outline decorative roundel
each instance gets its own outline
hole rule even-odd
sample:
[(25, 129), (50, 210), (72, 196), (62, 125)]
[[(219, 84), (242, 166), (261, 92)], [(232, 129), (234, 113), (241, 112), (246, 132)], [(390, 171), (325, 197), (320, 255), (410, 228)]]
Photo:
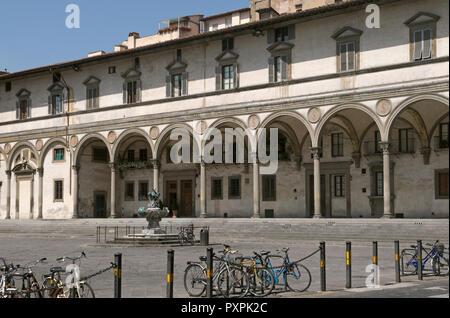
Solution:
[(248, 120), (248, 124), (249, 128), (253, 129), (257, 129), (258, 128), (260, 124), (260, 120), (259, 116), (255, 115), (251, 115)]
[(206, 130), (208, 126), (206, 122), (204, 121), (199, 121), (197, 124), (196, 128), (199, 133), (202, 134), (203, 134), (205, 130)]
[(8, 154), (11, 150), (11, 146), (9, 143), (5, 145), (4, 149), (5, 153), (7, 153)]
[(320, 109), (316, 108), (312, 108), (308, 113), (308, 120), (312, 123), (317, 123), (321, 118), (321, 113)]
[(71, 137), (70, 142), (71, 146), (75, 148), (78, 144), (78, 137), (74, 135), (74, 136)]
[(391, 112), (392, 108), (392, 102), (386, 99), (382, 99), (377, 103), (376, 110), (378, 115), (383, 117), (388, 115)]
[(38, 141), (37, 139), (35, 146), (37, 151), (41, 151), (43, 147), (43, 142), (40, 138)]
[(159, 128), (155, 126), (153, 126), (152, 128), (151, 126), (150, 133), (150, 137), (154, 140), (156, 140), (159, 136)]
[(116, 140), (117, 137), (115, 132), (114, 131), (110, 131), (108, 134), (108, 139), (109, 143), (113, 144)]

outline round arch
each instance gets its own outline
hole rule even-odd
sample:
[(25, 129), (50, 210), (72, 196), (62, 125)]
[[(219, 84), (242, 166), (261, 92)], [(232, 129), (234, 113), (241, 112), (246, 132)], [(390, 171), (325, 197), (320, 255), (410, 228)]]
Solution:
[(18, 152), (24, 148), (27, 148), (31, 150), (35, 156), (36, 158), (36, 162), (39, 162), (40, 158), (40, 157), (34, 145), (27, 141), (23, 141), (18, 143), (12, 148), (7, 165), (8, 167), (8, 170), (12, 170), (12, 164), (14, 161), (14, 159)]
[(68, 145), (66, 140), (60, 137), (55, 137), (57, 138), (53, 138), (47, 141), (42, 149), (40, 158), (38, 162), (38, 167), (39, 169), (43, 168), (44, 162), (48, 152), (54, 145), (58, 144), (62, 145), (67, 148)]
[(193, 138), (193, 142), (197, 147), (198, 149), (198, 144), (194, 137), (194, 132), (192, 127), (185, 123), (178, 123), (176, 124), (170, 125), (167, 127), (161, 132), (159, 137), (155, 145), (154, 150), (155, 150), (153, 154), (154, 156), (153, 160), (158, 160), (160, 157), (162, 153), (165, 140), (168, 138), (171, 131), (178, 128), (185, 129), (186, 129)]
[(375, 123), (380, 130), (383, 131), (383, 126), (381, 121), (379, 117), (368, 107), (362, 104), (343, 104), (333, 108), (326, 113), (319, 122), (315, 130), (315, 134), (311, 136), (313, 136), (312, 141), (313, 147), (317, 147), (319, 143), (320, 137), (326, 124), (332, 119), (335, 115), (344, 110), (358, 110), (363, 112), (367, 114)]
[(134, 128), (123, 131), (120, 135), (115, 142), (112, 148), (112, 157), (114, 161), (115, 162), (121, 147), (122, 143), (127, 140), (128, 137), (136, 136), (143, 137), (147, 142), (149, 146), (152, 153), (152, 158), (154, 157), (155, 149), (153, 142), (151, 140), (150, 136), (143, 130), (139, 128)]
[(79, 154), (80, 152), (88, 142), (94, 139), (97, 139), (103, 142), (108, 150), (109, 157), (111, 162), (112, 154), (111, 148), (109, 144), (109, 143), (106, 138), (102, 135), (98, 133), (91, 133), (93, 134), (88, 134), (82, 138), (74, 152), (74, 161), (72, 165), (77, 166), (79, 162)]
[(273, 113), (269, 116), (261, 123), (260, 127), (262, 128), (266, 128), (269, 124), (277, 119), (277, 118), (286, 116), (287, 117), (291, 117), (300, 121), (304, 126), (312, 137), (313, 129), (308, 121), (300, 114), (296, 112), (290, 111), (279, 111), (281, 112), (277, 112)]
[(406, 108), (415, 103), (420, 101), (429, 100), (433, 100), (439, 102), (448, 107), (449, 106), (449, 102), (448, 98), (439, 95), (431, 94), (425, 95), (418, 95), (410, 97), (405, 100), (398, 105), (390, 115), (385, 125), (384, 133), (382, 135), (387, 138), (382, 141), (388, 141), (389, 135), (394, 122), (396, 118), (398, 118), (399, 114), (403, 112)]

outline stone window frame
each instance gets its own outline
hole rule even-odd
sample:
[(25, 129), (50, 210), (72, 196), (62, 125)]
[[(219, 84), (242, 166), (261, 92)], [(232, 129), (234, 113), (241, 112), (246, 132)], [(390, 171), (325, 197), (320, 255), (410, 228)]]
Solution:
[[(271, 45), (274, 43), (281, 43), (295, 40), (295, 32), (296, 24), (295, 23), (273, 28), (267, 30), (267, 44)], [(281, 41), (277, 41), (276, 36), (277, 31), (280, 30), (284, 29), (285, 27), (287, 31), (286, 37), (287, 38)]]
[[(65, 111), (65, 97), (64, 90), (65, 86), (61, 83), (59, 82), (55, 82), (47, 89), (50, 93), (48, 97), (48, 114), (50, 115), (54, 115), (63, 114)], [(56, 112), (56, 108), (54, 108), (53, 102), (53, 98), (57, 96), (61, 97), (60, 98), (60, 112)]]
[[(125, 105), (129, 105), (141, 102), (142, 100), (142, 86), (141, 77), (142, 73), (136, 69), (135, 68), (131, 68), (121, 75), (124, 81), (123, 84), (123, 104)], [(129, 83), (135, 83), (136, 91), (136, 100), (131, 100), (130, 102), (130, 98), (128, 93), (128, 89)]]
[[(410, 61), (412, 62), (435, 58), (437, 55), (437, 22), (441, 18), (438, 15), (427, 12), (420, 11), (412, 17), (403, 23), (409, 28), (409, 33)], [(422, 57), (422, 55), (420, 59), (416, 59), (415, 54), (415, 33), (420, 30), (427, 30), (427, 29), (431, 30), (431, 56), (426, 58)]]
[[(223, 177), (211, 177), (211, 199), (212, 201), (219, 200), (223, 200)], [(220, 190), (220, 194), (216, 196), (214, 184), (215, 181), (220, 181), (221, 188)]]
[[(83, 83), (86, 87), (86, 108), (87, 110), (92, 109), (98, 109), (100, 106), (100, 84), (101, 80), (94, 76), (90, 76), (90, 77), (86, 79)], [(91, 90), (95, 90), (96, 94), (91, 98), (89, 98), (89, 94)], [(91, 100), (93, 100), (92, 104)]]
[[(345, 174), (337, 174), (333, 175), (333, 194), (334, 198), (346, 198), (347, 193), (346, 192), (346, 182), (347, 182)], [(340, 190), (341, 190), (339, 194), (337, 192), (337, 188), (336, 186), (337, 182), (337, 178), (342, 178), (341, 181)]]
[[(166, 98), (172, 98), (184, 96), (188, 95), (189, 74), (187, 71), (188, 64), (181, 60), (176, 57), (174, 61), (167, 66), (166, 69), (168, 73), (166, 76), (165, 85), (166, 83)], [(181, 75), (181, 86), (180, 88), (181, 92), (180, 96), (174, 96), (173, 85), (173, 77), (176, 75)]]
[[(63, 147), (57, 147), (53, 148), (53, 158), (52, 163), (65, 163), (66, 161), (66, 149)], [(63, 151), (63, 159), (56, 159), (56, 151), (62, 149)]]
[[(16, 95), (17, 99), (16, 104), (16, 119), (19, 120), (25, 120), (31, 118), (31, 111), (32, 103), (30, 95), (31, 97), (31, 92), (25, 89), (21, 89)], [(21, 108), (20, 110), (22, 101), (27, 103), (26, 110), (26, 117), (22, 119), (21, 113), (22, 115)]]
[[(332, 158), (344, 157), (344, 145), (345, 147), (344, 138), (344, 133), (342, 132), (338, 132), (336, 133), (332, 133), (331, 136), (331, 154)], [(334, 140), (334, 136), (338, 136), (338, 141), (337, 145), (335, 145)], [(335, 150), (337, 150), (337, 152), (335, 155)], [(335, 147), (337, 146), (338, 148), (336, 149)], [(342, 143), (339, 142), (342, 141)]]
[[(345, 26), (337, 31), (331, 36), (334, 41), (335, 39), (336, 45), (336, 72), (339, 73), (353, 72), (360, 69), (360, 42), (363, 31), (349, 26)], [(354, 43), (354, 68), (349, 71), (348, 66), (346, 70), (341, 69), (342, 64), (341, 63), (341, 46), (350, 43)]]
[[(240, 175), (236, 175), (234, 176), (229, 176), (228, 179), (228, 199), (231, 200), (241, 200), (242, 196), (242, 176)], [(231, 195), (232, 191), (231, 190), (231, 181), (234, 180), (239, 180), (239, 195), (233, 196), (235, 195)]]
[[(231, 50), (225, 50), (218, 56), (215, 59), (217, 63), (215, 70), (216, 86), (216, 91), (227, 91), (239, 88), (239, 65), (237, 61), (239, 57), (239, 55)], [(233, 66), (233, 87), (225, 90), (224, 86), (223, 75), (224, 67)]]
[[(149, 182), (148, 180), (139, 180), (138, 183), (138, 201), (148, 201)], [(147, 193), (143, 194), (141, 192), (141, 184), (146, 184), (147, 186)], [(142, 196), (143, 195), (145, 196)]]
[[(262, 195), (261, 195), (263, 203), (264, 202), (276, 202), (277, 200), (277, 180), (276, 175), (262, 175), (261, 178), (262, 179), (261, 182), (262, 190), (261, 188)], [(273, 179), (274, 188), (273, 191), (273, 195), (269, 196), (267, 195), (265, 190), (266, 182), (267, 179)]]
[(449, 173), (449, 169), (436, 169), (435, 172), (435, 178), (434, 176), (435, 182), (435, 200), (442, 200), (449, 199), (449, 195), (445, 196), (440, 195), (439, 180), (439, 175), (442, 173)]
[[(125, 181), (124, 184), (124, 201), (128, 202), (132, 202), (136, 201), (135, 194), (136, 194), (135, 187), (135, 181)], [(133, 194), (132, 199), (129, 195), (128, 197), (128, 190), (129, 190), (128, 186), (132, 184), (133, 186)]]
[[(53, 198), (53, 202), (64, 202), (64, 179), (53, 179), (53, 187), (54, 189), (53, 194), (54, 192)], [(60, 182), (61, 182), (61, 194), (62, 198), (57, 198), (57, 183)]]
[[(276, 42), (267, 48), (270, 55), (268, 61), (269, 83), (277, 83), (289, 81), (292, 77), (292, 51), (294, 44), (288, 42), (282, 41), (284, 42)], [(276, 58), (281, 58), (281, 79), (275, 79), (275, 62)]]

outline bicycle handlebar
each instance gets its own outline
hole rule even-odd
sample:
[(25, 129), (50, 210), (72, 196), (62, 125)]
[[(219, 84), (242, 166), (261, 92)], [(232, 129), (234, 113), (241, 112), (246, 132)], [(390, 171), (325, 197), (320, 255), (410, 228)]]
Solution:
[(75, 261), (83, 259), (81, 258), (85, 258), (87, 257), (85, 253), (83, 252), (81, 252), (80, 256), (76, 257), (69, 257), (65, 256), (57, 258), (56, 260), (59, 262), (65, 262), (66, 259), (74, 262)]

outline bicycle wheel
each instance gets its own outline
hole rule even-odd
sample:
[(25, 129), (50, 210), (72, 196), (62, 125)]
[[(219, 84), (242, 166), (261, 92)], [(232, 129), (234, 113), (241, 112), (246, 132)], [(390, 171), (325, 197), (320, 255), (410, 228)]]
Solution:
[(79, 294), (79, 298), (95, 298), (95, 294), (94, 291), (90, 285), (86, 282), (80, 282)]
[(265, 297), (270, 295), (275, 287), (275, 280), (271, 272), (265, 268), (256, 268), (255, 270), (249, 278), (249, 286), (250, 284), (249, 292), (253, 295), (257, 297)]
[(245, 271), (240, 268), (236, 267), (229, 267), (221, 270), (217, 278), (217, 287), (220, 295), (226, 298), (243, 298), (248, 294), (249, 290), (249, 283), (248, 276)]
[(402, 273), (405, 274), (416, 274), (418, 269), (418, 264), (417, 255), (409, 252), (403, 252), (401, 256), (401, 261)]
[(186, 269), (184, 275), (184, 286), (189, 296), (194, 297), (200, 297), (205, 293), (206, 289), (206, 273), (204, 269), (201, 265), (197, 264), (190, 264)]
[(431, 260), (432, 264), (433, 272), (435, 275), (444, 276), (448, 276), (449, 274), (449, 260), (444, 257), (438, 256), (436, 256)]
[(284, 278), (288, 289), (294, 292), (303, 292), (307, 290), (310, 286), (312, 280), (310, 272), (306, 267), (301, 264), (293, 263), (287, 265), (286, 269), (284, 273)]
[(55, 281), (50, 278), (46, 278), (43, 283), (42, 286), (42, 290), (43, 288), (42, 294), (43, 298), (58, 298), (59, 296), (64, 294), (63, 290), (62, 288), (58, 288), (56, 283), (55, 282)]
[(35, 283), (30, 287), (30, 291), (27, 294), (27, 298), (43, 298), (43, 294), (38, 284), (36, 283)]

